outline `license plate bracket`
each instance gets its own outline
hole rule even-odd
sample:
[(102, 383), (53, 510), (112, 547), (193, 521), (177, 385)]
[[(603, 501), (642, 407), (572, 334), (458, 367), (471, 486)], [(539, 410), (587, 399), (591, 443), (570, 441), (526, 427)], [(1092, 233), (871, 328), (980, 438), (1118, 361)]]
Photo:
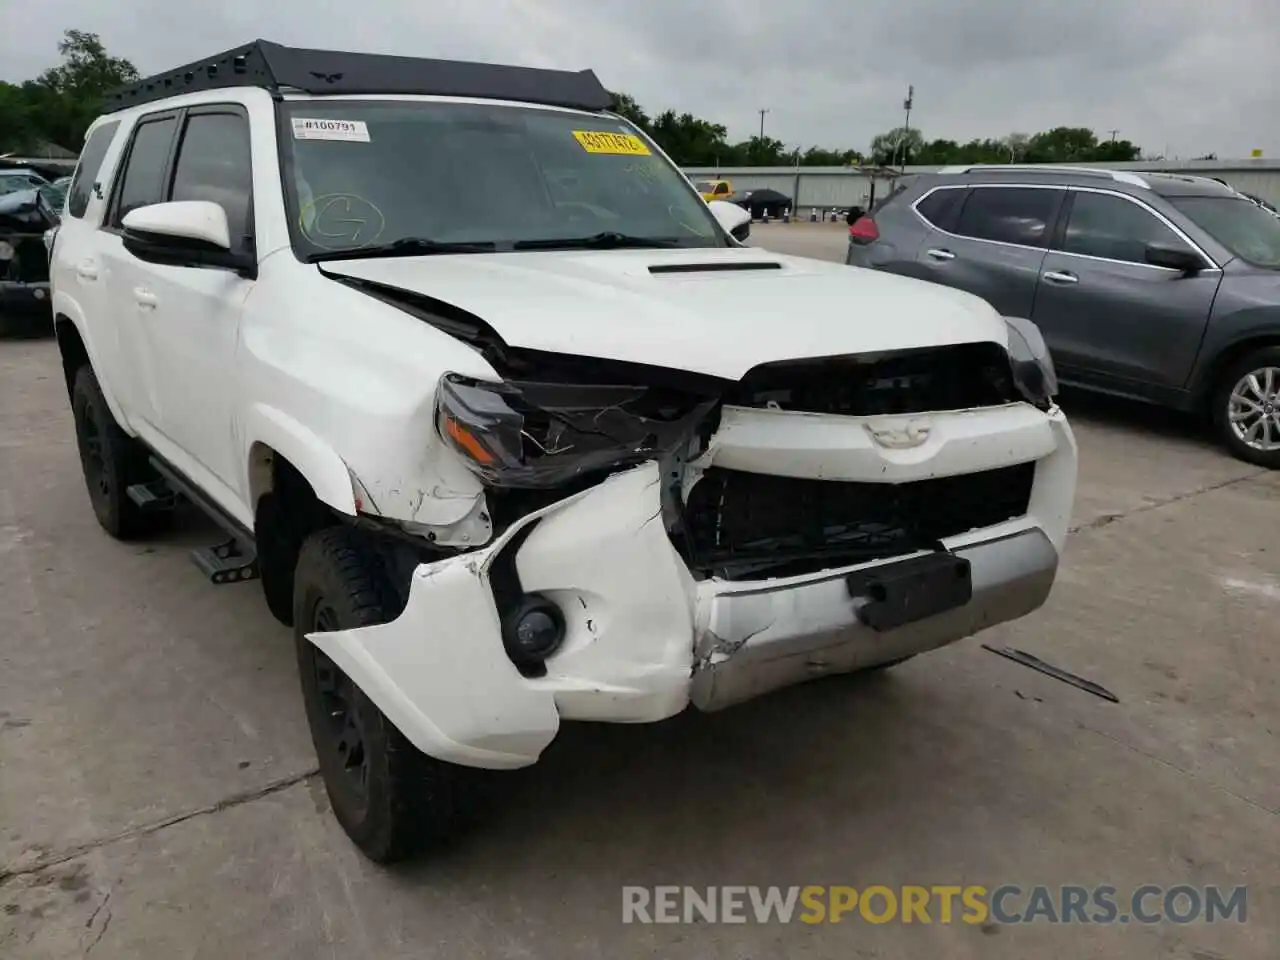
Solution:
[(877, 631), (890, 630), (964, 605), (972, 599), (972, 578), (970, 561), (949, 551), (937, 551), (932, 553), (847, 574), (846, 582), (851, 598), (862, 601), (856, 608), (858, 620)]

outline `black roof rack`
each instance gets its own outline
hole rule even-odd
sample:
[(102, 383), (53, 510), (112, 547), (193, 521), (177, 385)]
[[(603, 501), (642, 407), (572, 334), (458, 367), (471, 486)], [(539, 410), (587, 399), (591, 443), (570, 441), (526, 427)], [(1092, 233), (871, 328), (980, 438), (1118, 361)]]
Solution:
[(273, 93), (296, 91), (315, 95), (408, 94), (499, 99), (590, 110), (603, 110), (612, 107), (613, 98), (590, 69), (576, 72), (470, 62), (295, 48), (260, 39), (214, 56), (150, 77), (107, 95), (106, 110), (112, 112), (185, 93), (241, 86), (261, 87)]

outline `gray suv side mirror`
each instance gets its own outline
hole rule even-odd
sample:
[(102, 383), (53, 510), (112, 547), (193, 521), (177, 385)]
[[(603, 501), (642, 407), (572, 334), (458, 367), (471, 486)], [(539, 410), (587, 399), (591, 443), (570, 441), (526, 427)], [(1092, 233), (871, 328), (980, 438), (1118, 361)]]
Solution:
[(1148, 263), (1157, 266), (1170, 268), (1190, 274), (1200, 271), (1205, 265), (1201, 257), (1193, 251), (1184, 247), (1152, 243), (1145, 247), (1145, 258)]

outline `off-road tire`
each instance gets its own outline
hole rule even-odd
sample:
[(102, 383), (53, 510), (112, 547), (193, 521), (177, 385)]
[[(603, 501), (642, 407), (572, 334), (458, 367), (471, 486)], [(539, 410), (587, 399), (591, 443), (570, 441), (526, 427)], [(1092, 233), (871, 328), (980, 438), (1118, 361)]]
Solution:
[[(378, 555), (365, 544), (357, 531), (335, 526), (310, 535), (301, 549), (294, 579), (293, 627), (305, 707), (322, 776), (335, 817), (353, 842), (374, 862), (389, 863), (417, 855), (457, 837), (472, 820), (481, 772), (435, 760), (418, 751), (360, 690), (305, 635), (323, 625), (324, 629), (349, 629), (388, 622), (400, 608)], [(350, 768), (356, 754), (355, 739), (360, 752), (358, 767)], [(345, 751), (340, 743), (352, 727)], [(345, 685), (345, 692), (335, 699), (334, 690)]]
[[(1229, 365), (1223, 372), (1209, 400), (1211, 421), (1216, 439), (1235, 457), (1243, 461), (1270, 469), (1280, 469), (1280, 449), (1265, 451), (1252, 448), (1234, 433), (1229, 418), (1231, 395), (1236, 384), (1251, 371), (1269, 367), (1280, 369), (1280, 345), (1252, 350)], [(1272, 436), (1276, 435), (1276, 427), (1272, 426)]]
[(144, 513), (127, 495), (129, 485), (153, 481), (157, 476), (149, 464), (146, 450), (139, 442), (125, 434), (114, 419), (92, 368), (85, 364), (77, 371), (73, 382), (71, 404), (82, 469), (91, 504), (98, 522), (109, 535), (119, 540), (131, 540), (154, 532), (168, 520), (168, 512)]

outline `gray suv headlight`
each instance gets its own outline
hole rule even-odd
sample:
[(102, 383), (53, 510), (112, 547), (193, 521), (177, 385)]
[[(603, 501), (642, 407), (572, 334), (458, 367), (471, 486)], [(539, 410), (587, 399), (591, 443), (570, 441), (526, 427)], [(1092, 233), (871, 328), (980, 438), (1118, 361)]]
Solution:
[(1049, 350), (1038, 327), (1029, 319), (1014, 317), (1005, 317), (1008, 333), (1008, 349), (1014, 382), (1020, 392), (1032, 403), (1043, 408), (1049, 406), (1060, 389)]

